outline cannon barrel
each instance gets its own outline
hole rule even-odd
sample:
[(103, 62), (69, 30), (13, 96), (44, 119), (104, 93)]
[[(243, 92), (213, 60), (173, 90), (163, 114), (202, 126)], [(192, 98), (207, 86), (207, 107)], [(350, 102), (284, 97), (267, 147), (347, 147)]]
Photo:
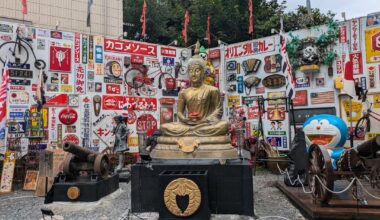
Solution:
[(377, 136), (373, 138), (362, 143), (356, 147), (356, 149), (358, 153), (359, 156), (364, 157), (372, 157), (372, 158), (376, 157), (376, 152), (380, 150), (380, 136)]
[(63, 146), (63, 150), (67, 152), (71, 153), (77, 157), (83, 160), (88, 160), (88, 156), (89, 156), (95, 153), (91, 151), (82, 147), (71, 142), (65, 142)]

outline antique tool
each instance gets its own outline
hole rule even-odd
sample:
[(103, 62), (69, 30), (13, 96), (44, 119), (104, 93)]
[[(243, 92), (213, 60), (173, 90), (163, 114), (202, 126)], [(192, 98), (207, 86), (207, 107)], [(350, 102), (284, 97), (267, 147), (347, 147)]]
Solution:
[(97, 95), (96, 94), (93, 98), (93, 106), (95, 114), (95, 116), (99, 116), (101, 107), (101, 96)]
[(107, 178), (109, 175), (110, 169), (108, 156), (104, 154), (99, 154), (91, 151), (75, 144), (71, 142), (65, 142), (63, 146), (63, 150), (72, 154), (66, 158), (63, 164), (63, 172), (65, 176), (70, 178), (75, 179), (80, 176), (80, 171), (86, 171), (92, 174), (102, 178)]

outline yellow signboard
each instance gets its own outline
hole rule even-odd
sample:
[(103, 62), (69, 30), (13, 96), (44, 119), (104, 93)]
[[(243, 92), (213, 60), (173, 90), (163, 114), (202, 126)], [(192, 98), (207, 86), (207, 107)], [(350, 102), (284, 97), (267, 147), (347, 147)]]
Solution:
[(240, 96), (238, 95), (234, 95), (236, 96), (228, 96), (228, 106), (229, 108), (233, 106), (240, 106), (241, 104), (240, 100)]
[(380, 108), (380, 94), (376, 94), (378, 95), (373, 95), (373, 98), (374, 108)]
[(138, 146), (138, 137), (134, 136), (130, 136), (128, 139), (128, 145), (129, 147)]
[(368, 134), (368, 138), (371, 139), (375, 137), (380, 135), (380, 132), (369, 132), (371, 133), (366, 133)]
[(350, 115), (350, 104), (349, 100), (345, 100), (343, 101), (343, 105), (346, 115), (347, 121), (351, 121), (351, 115), (352, 117), (352, 121), (354, 122), (358, 121), (361, 117), (362, 109), (362, 103), (358, 101), (352, 101), (352, 112)]
[(73, 90), (72, 85), (61, 85), (61, 89), (60, 87), (61, 92), (71, 93)]
[(366, 62), (369, 63), (375, 63), (380, 62), (380, 27), (376, 28), (365, 30), (365, 36), (366, 54)]

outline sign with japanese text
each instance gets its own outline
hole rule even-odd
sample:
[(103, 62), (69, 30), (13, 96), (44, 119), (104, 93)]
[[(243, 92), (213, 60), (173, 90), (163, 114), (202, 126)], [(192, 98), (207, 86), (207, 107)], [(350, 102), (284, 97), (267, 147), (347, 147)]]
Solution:
[(81, 40), (80, 36), (80, 33), (78, 33), (76, 32), (74, 36), (74, 62), (76, 63), (80, 63), (80, 38)]
[(53, 107), (52, 107), (50, 108), (49, 109), (50, 118), (49, 125), (50, 123), (49, 130), (49, 139), (52, 141), (57, 141), (58, 136), (57, 125), (57, 108)]
[(109, 94), (120, 94), (120, 85), (111, 84), (107, 84), (106, 87), (106, 93)]
[(175, 48), (165, 47), (161, 47), (160, 49), (161, 51), (161, 55), (164, 56), (172, 57), (176, 57), (176, 50)]
[(359, 19), (356, 18), (351, 20), (351, 27), (350, 25), (351, 31), (351, 36), (350, 40), (351, 52), (354, 53), (360, 52), (360, 23)]
[(208, 57), (209, 59), (213, 59), (220, 58), (220, 50), (218, 47), (217, 49), (213, 49), (208, 51)]
[(88, 58), (88, 36), (86, 35), (82, 35), (82, 62), (83, 64), (87, 64)]
[(106, 38), (104, 40), (105, 51), (110, 51), (114, 52), (125, 53), (141, 55), (152, 56), (156, 57), (157, 55), (157, 45), (138, 42), (126, 40), (118, 40)]
[(29, 104), (29, 93), (25, 91), (11, 91), (10, 94), (9, 100), (9, 104), (17, 104), (15, 105), (24, 104)]
[(345, 25), (341, 26), (339, 26), (339, 43), (347, 43), (347, 26)]
[(368, 66), (368, 70), (367, 74), (368, 72), (369, 82), (369, 88), (374, 89), (372, 88), (376, 88), (376, 70), (375, 66)]
[(156, 111), (157, 109), (157, 99), (155, 98), (132, 97), (119, 96), (103, 95), (103, 109), (106, 110), (135, 110), (142, 111), (140, 110), (152, 111)]
[(363, 73), (362, 56), (361, 52), (357, 52), (359, 53), (351, 53), (350, 56), (350, 60), (352, 61), (353, 69), (353, 73), (354, 75), (358, 75)]
[(369, 63), (373, 63), (380, 62), (380, 27), (376, 28), (365, 30), (365, 36), (366, 54), (366, 62)]
[(251, 41), (238, 44), (231, 45), (226, 48), (225, 51), (225, 58), (228, 59), (236, 58), (245, 56), (250, 55), (258, 54), (268, 52), (274, 51), (275, 49), (274, 37), (270, 37), (262, 40)]
[(75, 67), (75, 93), (80, 94), (84, 94), (85, 92), (85, 72), (84, 65), (80, 64), (76, 64)]

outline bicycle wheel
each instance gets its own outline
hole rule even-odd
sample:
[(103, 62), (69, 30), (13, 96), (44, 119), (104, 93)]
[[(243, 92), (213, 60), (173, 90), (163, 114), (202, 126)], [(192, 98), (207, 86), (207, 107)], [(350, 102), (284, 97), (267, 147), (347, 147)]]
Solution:
[[(28, 62), (29, 58), (29, 53), (26, 47), (22, 44), (15, 41), (9, 41), (11, 42), (6, 42), (1, 45), (0, 46), (0, 60), (4, 66), (7, 59), (8, 57), (9, 62), (16, 63), (21, 64), (19, 65), (24, 65)], [(20, 50), (18, 47), (19, 45), (21, 48)]]
[(360, 118), (358, 122), (356, 123), (354, 133), (357, 138), (363, 138), (365, 136), (366, 132), (369, 132), (370, 130), (370, 120), (368, 116), (362, 116), (364, 117)]
[(125, 81), (128, 86), (135, 89), (142, 87), (144, 84), (144, 78), (146, 78), (145, 76), (139, 69), (135, 68), (131, 68), (125, 73), (124, 78)]
[(167, 73), (161, 73), (159, 79), (159, 83), (158, 88), (161, 89), (162, 89), (164, 85), (164, 88), (167, 90), (175, 90), (177, 86), (176, 85), (176, 78), (174, 78), (171, 74)]

